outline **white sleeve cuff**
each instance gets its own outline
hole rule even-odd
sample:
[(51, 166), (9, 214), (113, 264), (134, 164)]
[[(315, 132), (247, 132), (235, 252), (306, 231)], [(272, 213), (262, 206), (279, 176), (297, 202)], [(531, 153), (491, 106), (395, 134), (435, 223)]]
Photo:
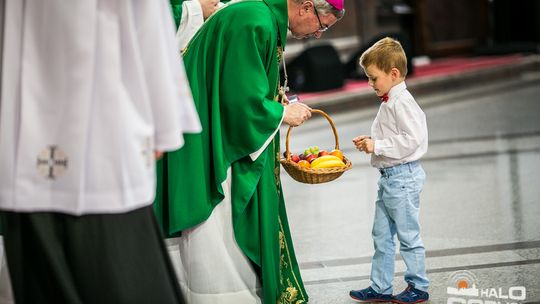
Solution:
[(163, 133), (155, 136), (154, 147), (155, 150), (164, 152), (169, 151), (174, 151), (179, 149), (184, 145), (184, 140), (181, 132), (175, 131), (173, 132)]
[(283, 121), (285, 115), (286, 107), (284, 107), (283, 114), (281, 120), (276, 129), (265, 142), (262, 147), (258, 150), (250, 154), (252, 161), (255, 161), (262, 153), (270, 143), (273, 139), (276, 133), (277, 132), (278, 132)]
[(384, 152), (383, 144), (383, 140), (375, 140), (374, 143), (374, 154), (378, 156), (382, 155)]

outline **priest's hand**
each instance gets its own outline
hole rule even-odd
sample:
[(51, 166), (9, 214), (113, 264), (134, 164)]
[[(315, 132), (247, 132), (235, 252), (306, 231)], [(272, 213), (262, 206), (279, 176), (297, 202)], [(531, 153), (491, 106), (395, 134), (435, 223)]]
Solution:
[(155, 159), (157, 160), (161, 159), (163, 155), (163, 151), (156, 150), (154, 151)]
[(285, 114), (283, 120), (284, 122), (293, 127), (295, 127), (301, 124), (305, 121), (311, 117), (311, 108), (305, 104), (298, 102), (294, 102), (296, 103), (289, 104), (285, 106)]

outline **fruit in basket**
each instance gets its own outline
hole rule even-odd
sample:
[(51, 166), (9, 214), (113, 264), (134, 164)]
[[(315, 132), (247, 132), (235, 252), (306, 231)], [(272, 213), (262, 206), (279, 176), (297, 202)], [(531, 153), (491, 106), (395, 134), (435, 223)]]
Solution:
[(310, 154), (306, 156), (305, 160), (306, 160), (311, 163), (312, 161), (316, 159), (316, 156), (314, 154)]
[(343, 167), (345, 167), (346, 166), (343, 161), (334, 159), (332, 160), (328, 160), (316, 163), (316, 164), (311, 166), (311, 168), (315, 169), (324, 168)]
[(325, 155), (329, 155), (329, 152), (325, 150), (320, 150), (317, 156), (318, 157), (324, 156)]
[(335, 149), (331, 151), (330, 154), (331, 155), (333, 155), (341, 159), (342, 161), (343, 159), (343, 155), (342, 151), (339, 150), (339, 149)]
[(307, 168), (311, 168), (315, 169), (320, 168), (345, 167), (346, 165), (343, 160), (343, 153), (339, 149), (335, 149), (330, 152), (326, 150), (319, 150), (319, 146), (313, 146), (305, 149), (303, 153), (299, 154), (291, 154), (291, 160), (297, 163), (302, 167)]
[(299, 164), (300, 166), (305, 168), (309, 168), (311, 167), (310, 163), (306, 160), (301, 160), (298, 162), (298, 166)]
[(308, 156), (310, 154), (314, 154), (312, 155), (317, 156), (319, 152), (319, 147), (317, 146), (312, 146), (314, 147), (310, 147), (304, 150), (304, 155)]
[(314, 168), (315, 168), (319, 166), (319, 164), (330, 161), (337, 161), (343, 163), (342, 160), (335, 156), (331, 155), (325, 155), (318, 158), (317, 158), (311, 162), (311, 166)]

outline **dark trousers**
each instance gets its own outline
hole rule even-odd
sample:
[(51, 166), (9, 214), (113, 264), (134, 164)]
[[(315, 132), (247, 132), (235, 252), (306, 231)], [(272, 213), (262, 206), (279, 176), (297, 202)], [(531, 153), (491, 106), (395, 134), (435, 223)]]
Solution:
[(25, 213), (3, 212), (2, 221), (6, 255), (16, 304), (58, 303), (81, 304), (105, 303), (124, 304), (150, 303), (171, 304), (184, 303), (172, 265), (165, 247), (151, 207), (150, 206), (122, 214), (106, 214), (75, 216), (57, 213)]

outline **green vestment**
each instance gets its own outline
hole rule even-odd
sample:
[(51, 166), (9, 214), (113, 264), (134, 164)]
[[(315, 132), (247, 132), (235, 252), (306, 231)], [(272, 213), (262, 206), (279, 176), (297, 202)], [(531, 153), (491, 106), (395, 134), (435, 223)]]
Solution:
[(158, 165), (158, 187), (154, 208), (167, 237), (176, 236), (183, 230), (204, 222), (210, 215), (213, 209), (223, 198), (222, 182), (226, 179), (227, 169), (232, 168), (232, 186), (231, 190), (232, 218), (235, 239), (243, 253), (252, 261), (262, 284), (264, 303), (303, 303), (308, 301), (300, 275), (291, 240), (279, 177), (279, 133), (254, 162), (249, 155), (260, 149), (280, 125), (284, 108), (276, 99), (279, 82), (279, 64), (286, 39), (288, 18), (286, 0), (244, 0), (229, 5), (212, 15), (188, 45), (184, 55), (184, 62), (203, 129), (200, 134), (188, 134), (184, 136), (185, 144), (180, 150), (166, 154)]

